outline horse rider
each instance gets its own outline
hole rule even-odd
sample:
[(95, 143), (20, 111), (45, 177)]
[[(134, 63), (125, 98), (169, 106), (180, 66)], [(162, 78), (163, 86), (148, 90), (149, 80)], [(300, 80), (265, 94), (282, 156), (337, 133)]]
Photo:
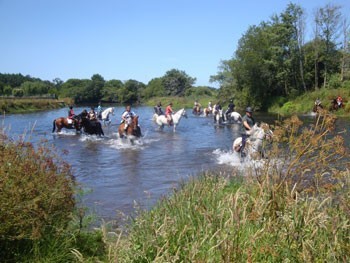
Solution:
[(221, 109), (222, 111), (222, 108), (220, 102), (217, 102), (214, 106), (214, 115), (213, 113), (214, 117), (214, 121), (216, 121), (216, 115)]
[(251, 107), (247, 107), (246, 110), (246, 114), (243, 116), (242, 121), (241, 131), (242, 141), (242, 145), (240, 150), (241, 154), (241, 157), (245, 157), (244, 149), (245, 147), (246, 141), (249, 136), (250, 131), (254, 125), (255, 123), (255, 121), (252, 115), (253, 113), (252, 109)]
[(321, 106), (321, 101), (318, 97), (315, 101), (315, 105), (317, 106)]
[(343, 105), (342, 106), (343, 102), (342, 97), (340, 96), (338, 96), (336, 100), (338, 105), (338, 108), (341, 108)]
[(162, 105), (160, 101), (154, 108), (155, 113), (158, 115), (163, 115), (164, 114), (161, 107)]
[(94, 107), (91, 107), (90, 111), (88, 113), (88, 119), (91, 121), (97, 121), (97, 116), (95, 110), (94, 112)]
[(124, 133), (126, 134), (127, 129), (130, 124), (131, 124), (132, 120), (136, 114), (132, 111), (131, 110), (131, 106), (129, 105), (127, 105), (125, 111), (122, 113), (121, 120), (122, 118), (121, 123), (124, 123)]
[(228, 115), (234, 111), (235, 105), (233, 102), (232, 98), (229, 103), (228, 108), (225, 113), (227, 119), (228, 119)]
[(194, 111), (199, 112), (200, 112), (201, 104), (196, 100), (195, 99), (194, 106)]
[(98, 119), (102, 119), (102, 115), (101, 115), (103, 110), (101, 104), (102, 103), (99, 103), (97, 109), (97, 115)]
[(75, 116), (74, 109), (73, 111), (73, 106), (69, 106), (68, 116), (68, 120), (69, 119), (73, 120)]
[(172, 116), (173, 112), (172, 105), (173, 105), (171, 101), (166, 108), (165, 115), (165, 116), (167, 120), (169, 125), (172, 125), (173, 119), (172, 121)]
[(212, 109), (212, 103), (213, 102), (209, 101), (208, 105), (208, 109), (211, 113)]

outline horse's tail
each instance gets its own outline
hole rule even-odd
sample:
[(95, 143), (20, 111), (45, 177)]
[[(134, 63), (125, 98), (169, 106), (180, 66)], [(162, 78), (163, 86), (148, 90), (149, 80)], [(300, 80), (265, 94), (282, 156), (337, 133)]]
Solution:
[(54, 118), (53, 122), (53, 126), (52, 133), (55, 132), (56, 125), (55, 122), (56, 120)]

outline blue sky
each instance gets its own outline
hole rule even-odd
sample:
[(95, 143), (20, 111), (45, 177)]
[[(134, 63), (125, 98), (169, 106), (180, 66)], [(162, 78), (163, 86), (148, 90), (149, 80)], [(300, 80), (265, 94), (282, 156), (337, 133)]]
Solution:
[[(209, 82), (210, 75), (216, 75), (221, 60), (230, 59), (234, 54), (238, 41), (250, 26), (266, 21), (274, 14), (281, 14), (290, 2), (298, 4), (305, 9), (308, 18), (307, 29), (312, 33), (311, 20), (314, 10), (318, 7), (323, 7), (328, 3), (342, 6), (342, 13), (350, 19), (350, 0), (318, 1), (302, 0), (298, 1), (272, 0), (237, 1), (231, 0), (94, 0), (0, 0), (0, 73), (19, 73), (51, 81), (57, 77), (65, 81), (71, 78), (90, 79), (93, 74), (100, 74), (105, 80), (118, 79), (124, 81), (133, 79), (147, 84), (151, 79), (163, 76), (168, 70), (175, 69), (185, 71), (188, 75), (197, 79), (195, 85), (217, 86)], [(311, 37), (310, 32), (305, 37)]]

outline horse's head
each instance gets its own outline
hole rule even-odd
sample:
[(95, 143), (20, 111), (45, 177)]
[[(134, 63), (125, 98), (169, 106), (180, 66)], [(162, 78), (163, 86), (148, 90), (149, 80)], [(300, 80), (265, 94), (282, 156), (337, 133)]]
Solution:
[(137, 115), (135, 115), (132, 119), (133, 129), (136, 130), (138, 126), (138, 120), (139, 116)]
[(184, 108), (183, 111), (181, 114), (181, 116), (186, 117), (184, 118), (188, 118), (187, 113)]

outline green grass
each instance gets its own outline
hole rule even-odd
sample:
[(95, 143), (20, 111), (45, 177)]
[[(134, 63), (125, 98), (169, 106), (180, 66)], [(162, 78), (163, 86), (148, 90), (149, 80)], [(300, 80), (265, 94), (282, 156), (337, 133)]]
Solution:
[[(333, 124), (333, 116), (326, 117), (314, 126), (299, 134), (301, 122), (295, 117), (275, 128), (275, 139), (270, 150), (270, 157), (261, 168), (245, 169), (244, 176), (238, 171), (231, 174), (206, 173), (183, 184), (181, 188), (174, 191), (172, 196), (162, 200), (150, 211), (140, 212), (124, 236), (116, 233), (118, 240), (105, 238), (109, 253), (107, 261), (136, 262), (348, 262), (350, 258), (350, 243), (349, 212), (350, 194), (349, 189), (350, 175), (348, 169), (339, 170), (335, 163), (342, 167), (347, 167), (348, 154), (342, 146), (343, 141), (339, 137), (328, 138), (329, 129)], [(280, 147), (288, 141), (288, 149)], [(278, 162), (273, 161), (277, 155)]]

